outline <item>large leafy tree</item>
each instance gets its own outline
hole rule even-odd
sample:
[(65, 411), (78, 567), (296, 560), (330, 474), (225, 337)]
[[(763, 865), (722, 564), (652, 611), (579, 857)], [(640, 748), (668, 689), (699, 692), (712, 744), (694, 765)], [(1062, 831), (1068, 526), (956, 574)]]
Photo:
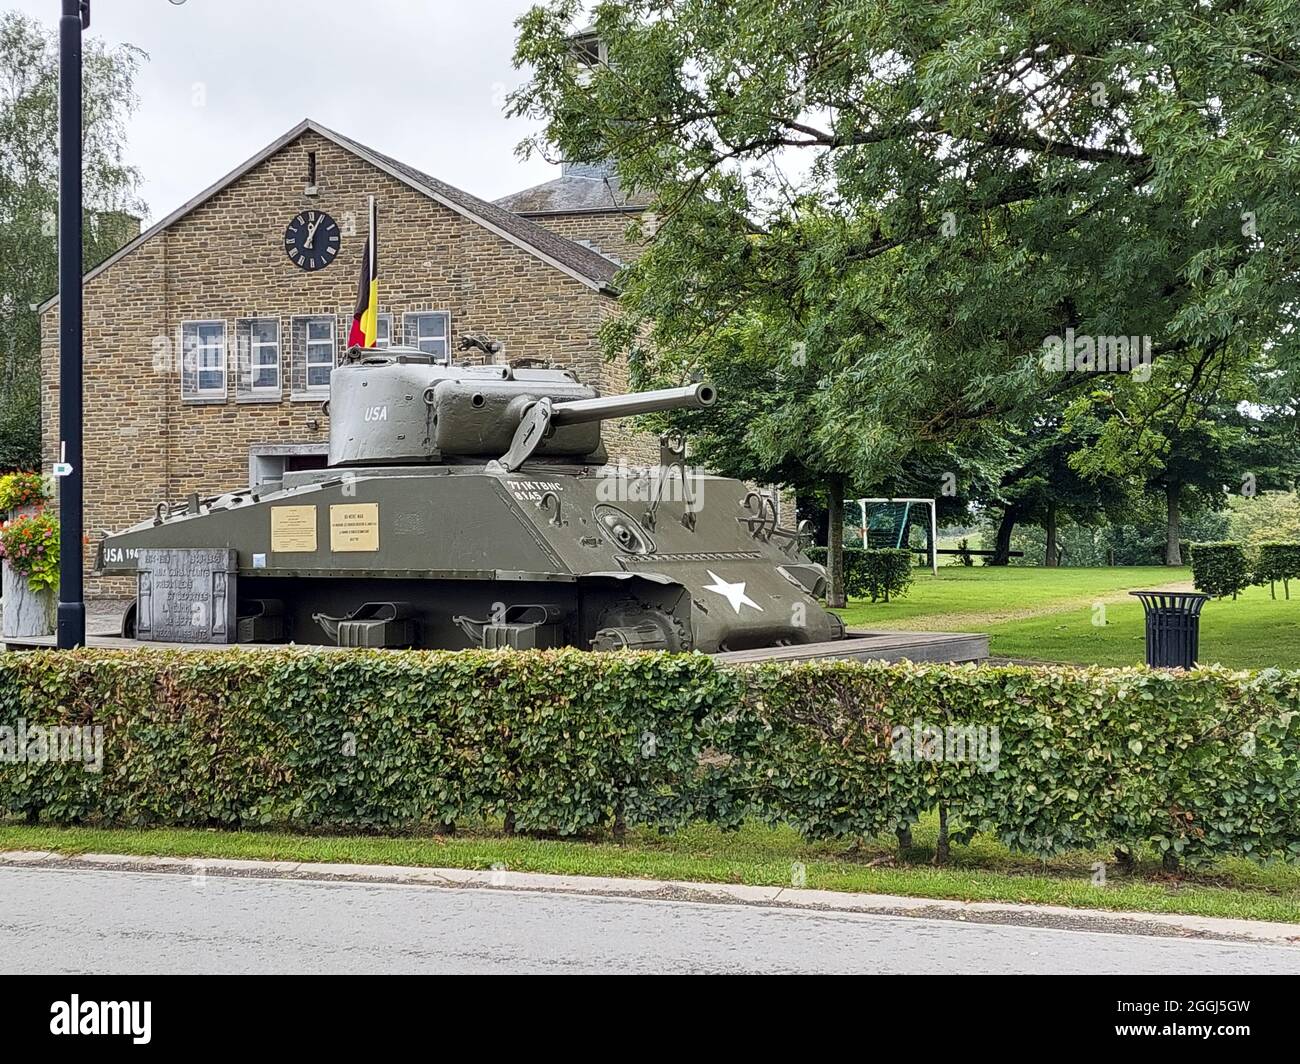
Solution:
[[(1300, 252), (1300, 49), (1297, 0), (1188, 4), (1176, 0), (1020, 0), (919, 5), (906, 0), (602, 0), (592, 14), (602, 50), (574, 49), (578, 0), (549, 0), (520, 18), (516, 60), (533, 71), (511, 106), (546, 123), (525, 148), (585, 161), (613, 159), (624, 182), (649, 194), (655, 223), (647, 252), (623, 276), (622, 318), (606, 334), (611, 347), (629, 351), (650, 376), (672, 379), (696, 370), (719, 336), (740, 325), (765, 332), (770, 360), (805, 360), (779, 403), (736, 422), (731, 454), (762, 456), (793, 433), (808, 477), (869, 484), (954, 454), (993, 453), (1005, 442), (1006, 423), (1026, 423), (1044, 402), (1093, 388), (1089, 372), (1046, 369), (1039, 358), (1044, 338), (1066, 334), (1149, 337), (1158, 368), (1144, 388), (1204, 390), (1266, 347), (1281, 366), (1297, 365)], [(1119, 421), (1100, 447), (1121, 443)]]
[[(0, 468), (35, 468), (40, 454), (39, 401), (40, 322), (34, 309), (57, 289), (58, 77), (58, 39), (38, 22), (13, 12), (0, 17)], [(88, 269), (111, 254), (135, 232), (143, 206), (137, 197), (138, 175), (125, 161), (124, 119), (135, 104), (132, 83), (144, 53), (130, 46), (110, 48), (92, 37), (83, 43), (84, 143), (84, 256)]]
[(1159, 499), (1165, 511), (1165, 564), (1183, 565), (1180, 543), (1184, 515), (1222, 510), (1230, 493), (1252, 494), (1292, 486), (1300, 472), (1300, 438), (1297, 434), (1295, 400), (1286, 392), (1293, 375), (1273, 360), (1271, 350), (1252, 359), (1212, 362), (1199, 357), (1155, 366), (1155, 388), (1130, 380), (1112, 380), (1071, 402), (1066, 420), (1071, 432), (1094, 432), (1098, 443), (1069, 456), (1071, 470), (1090, 478), (1135, 477), (1144, 481), (1144, 492)]

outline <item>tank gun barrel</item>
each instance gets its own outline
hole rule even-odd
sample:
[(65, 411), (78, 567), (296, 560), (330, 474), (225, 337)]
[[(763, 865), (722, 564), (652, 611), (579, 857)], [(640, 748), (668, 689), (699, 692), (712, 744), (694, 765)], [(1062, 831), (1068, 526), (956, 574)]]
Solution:
[(672, 409), (707, 408), (716, 401), (716, 392), (711, 384), (699, 383), (678, 388), (594, 398), (554, 401), (544, 398), (527, 406), (516, 430), (510, 447), (502, 457), (488, 466), (489, 470), (503, 472), (516, 470), (557, 427), (570, 426)]
[(551, 423), (559, 426), (633, 416), (675, 409), (703, 409), (712, 406), (716, 400), (716, 389), (709, 383), (698, 383), (681, 387), (587, 399), (563, 400), (554, 403)]

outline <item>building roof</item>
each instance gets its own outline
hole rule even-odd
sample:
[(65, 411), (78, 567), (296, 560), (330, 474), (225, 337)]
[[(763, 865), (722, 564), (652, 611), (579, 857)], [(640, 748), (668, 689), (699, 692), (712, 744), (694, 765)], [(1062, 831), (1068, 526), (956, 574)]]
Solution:
[(515, 213), (524, 215), (612, 211), (627, 212), (645, 210), (645, 204), (630, 199), (621, 186), (616, 172), (609, 166), (565, 163), (561, 177), (495, 200), (496, 205)]
[[(310, 119), (305, 119), (245, 162), (141, 234), (83, 276), (87, 281), (211, 198), (271, 156), (309, 131), (333, 142), (446, 207), (479, 224), (591, 288), (607, 294), (617, 293), (613, 283), (619, 264), (593, 249), (566, 239), (501, 206), (485, 201), (361, 144)], [(57, 294), (37, 308), (42, 313), (58, 302)]]

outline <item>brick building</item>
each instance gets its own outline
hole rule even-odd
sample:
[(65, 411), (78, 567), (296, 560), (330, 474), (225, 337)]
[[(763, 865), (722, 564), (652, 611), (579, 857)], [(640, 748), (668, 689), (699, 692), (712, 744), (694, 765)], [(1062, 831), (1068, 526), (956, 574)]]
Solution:
[[(87, 274), (84, 287), (85, 385), (84, 468), (88, 565), (101, 534), (149, 517), (158, 502), (250, 484), (273, 484), (285, 470), (324, 465), (329, 425), (320, 403), (328, 394), (328, 375), (346, 346), (366, 234), (368, 197), (376, 196), (379, 209), (380, 344), (390, 339), (464, 359), (484, 356), (454, 352), (459, 335), (480, 332), (504, 343), (497, 360), (535, 358), (569, 366), (605, 393), (626, 389), (626, 367), (603, 360), (596, 333), (614, 307), (615, 270), (634, 253), (623, 234), (636, 212), (601, 168), (566, 167), (561, 178), (493, 205), (308, 120), (304, 121)], [(58, 302), (42, 306), (43, 464), (58, 460)], [(322, 212), (329, 216), (318, 259), (286, 254), (287, 231), (298, 218), (313, 225)], [(658, 453), (654, 442), (613, 426), (606, 432), (610, 456), (643, 463)], [(92, 579), (90, 594), (122, 590)]]

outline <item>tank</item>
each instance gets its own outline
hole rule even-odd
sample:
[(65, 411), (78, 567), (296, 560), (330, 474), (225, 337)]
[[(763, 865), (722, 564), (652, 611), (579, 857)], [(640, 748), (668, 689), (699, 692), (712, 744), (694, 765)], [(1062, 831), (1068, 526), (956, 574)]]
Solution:
[[(229, 589), (234, 620), (208, 639), (367, 647), (651, 649), (715, 653), (842, 639), (843, 624), (819, 604), (826, 572), (805, 556), (807, 530), (780, 527), (772, 499), (737, 481), (689, 470), (680, 438), (661, 439), (658, 458), (642, 466), (608, 463), (601, 430), (607, 421), (657, 411), (714, 406), (717, 394), (708, 383), (634, 394), (601, 396), (568, 369), (521, 365), (454, 365), (409, 348), (350, 350), (330, 378), (328, 468), (286, 473), (279, 491), (242, 490), (155, 505), (150, 518), (102, 540), (96, 571), (105, 575), (139, 575), (141, 589), (162, 551), (185, 549), (230, 559), (221, 576), (224, 611)], [(144, 638), (160, 626), (140, 623), (142, 594), (123, 620), (123, 635)], [(155, 579), (145, 608), (166, 590)], [(196, 626), (212, 621), (196, 607)]]

